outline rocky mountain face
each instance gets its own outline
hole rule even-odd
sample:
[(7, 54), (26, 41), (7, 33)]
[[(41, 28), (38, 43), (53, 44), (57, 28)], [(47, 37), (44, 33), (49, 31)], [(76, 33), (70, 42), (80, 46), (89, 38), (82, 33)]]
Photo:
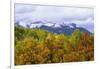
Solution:
[(78, 26), (74, 23), (71, 23), (67, 25), (63, 23), (59, 24), (50, 22), (46, 23), (45, 23), (41, 21), (35, 21), (37, 22), (29, 23), (21, 23), (19, 22), (15, 23), (15, 26), (19, 27), (32, 28), (38, 28), (42, 29), (47, 30), (50, 32), (56, 33), (57, 34), (61, 34), (61, 33), (69, 35), (73, 33), (74, 31), (74, 30), (78, 29), (82, 32), (86, 32), (90, 34), (92, 33), (90, 32), (86, 29), (82, 27), (76, 27)]

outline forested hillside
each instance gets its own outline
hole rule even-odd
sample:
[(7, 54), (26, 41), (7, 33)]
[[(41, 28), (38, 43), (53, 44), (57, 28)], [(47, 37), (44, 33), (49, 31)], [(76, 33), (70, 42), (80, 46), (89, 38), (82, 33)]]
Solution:
[(32, 29), (32, 28), (15, 27), (15, 41), (14, 39), (15, 43), (15, 65), (19, 65), (34, 64), (39, 64), (54, 63), (71, 62), (85, 61), (89, 61), (94, 60), (94, 34), (89, 34), (86, 32), (82, 32), (78, 29), (75, 30), (71, 35), (59, 34), (49, 32), (49, 31), (37, 28)]

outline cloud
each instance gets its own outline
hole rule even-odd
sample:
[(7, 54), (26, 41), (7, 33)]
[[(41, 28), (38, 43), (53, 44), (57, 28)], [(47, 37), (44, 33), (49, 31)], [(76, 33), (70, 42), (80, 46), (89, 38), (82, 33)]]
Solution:
[(20, 4), (16, 5), (18, 4), (15, 4), (15, 14), (21, 14), (33, 12), (35, 9), (35, 7), (31, 5)]
[(26, 20), (30, 19), (34, 19), (32, 20), (37, 19), (41, 19), (45, 20), (56, 21), (56, 18), (58, 21), (58, 19), (62, 20), (66, 19), (64, 20), (70, 20), (75, 19), (73, 20), (77, 19), (81, 19), (79, 20), (85, 19), (91, 16), (92, 18), (93, 16), (93, 9), (87, 8), (81, 8), (67, 7), (61, 7), (47, 6), (41, 6), (27, 5), (23, 4), (25, 5), (21, 5), (17, 4), (19, 5), (15, 5), (15, 14), (16, 18), (20, 19), (29, 18)]

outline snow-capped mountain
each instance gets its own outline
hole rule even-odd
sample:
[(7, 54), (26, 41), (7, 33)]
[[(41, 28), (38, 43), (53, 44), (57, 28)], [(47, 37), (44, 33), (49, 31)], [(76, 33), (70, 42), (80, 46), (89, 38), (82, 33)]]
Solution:
[(60, 23), (46, 22), (40, 21), (36, 21), (34, 22), (27, 23), (29, 22), (25, 23), (26, 22), (19, 22), (15, 23), (15, 26), (19, 26), (27, 28), (27, 27), (30, 28), (38, 28), (48, 30), (49, 32), (58, 33), (56, 34), (61, 34), (61, 33), (69, 35), (73, 33), (74, 31), (74, 30), (78, 29), (83, 32), (92, 33), (86, 29), (82, 27), (76, 27), (78, 26), (74, 23), (70, 23), (68, 24), (64, 23)]

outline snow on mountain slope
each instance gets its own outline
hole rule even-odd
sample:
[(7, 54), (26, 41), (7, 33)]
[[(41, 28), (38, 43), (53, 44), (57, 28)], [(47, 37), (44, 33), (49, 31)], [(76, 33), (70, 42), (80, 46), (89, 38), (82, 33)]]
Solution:
[[(85, 24), (83, 23), (83, 25), (80, 23), (80, 24), (78, 23), (78, 24), (77, 23), (66, 23), (66, 22), (62, 22), (63, 23), (45, 22), (45, 21), (23, 22), (23, 21), (17, 22), (17, 24), (18, 26), (22, 26), (22, 27), (29, 27), (29, 28), (39, 28), (43, 26), (46, 26), (51, 28), (63, 28), (63, 27), (70, 28), (70, 29), (76, 28), (76, 27), (83, 28), (89, 31), (89, 32), (91, 32), (91, 30), (89, 30), (89, 26), (90, 26), (90, 29), (91, 29), (91, 26), (93, 26), (92, 24), (91, 26), (90, 25), (86, 25), (90, 23)], [(87, 27), (88, 27), (88, 28)], [(93, 32), (93, 31), (92, 32)]]

